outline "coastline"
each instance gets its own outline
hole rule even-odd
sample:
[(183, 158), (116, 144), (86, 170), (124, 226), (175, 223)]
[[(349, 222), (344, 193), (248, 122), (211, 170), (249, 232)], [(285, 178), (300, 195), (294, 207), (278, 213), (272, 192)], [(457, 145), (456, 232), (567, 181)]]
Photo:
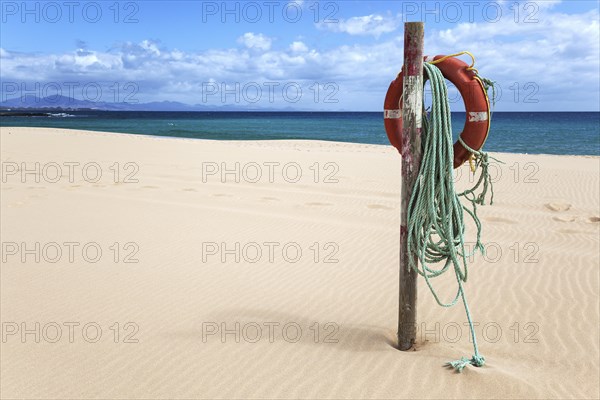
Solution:
[[(2, 126), (13, 126), (43, 127), (55, 129), (82, 129), (157, 136), (228, 140), (323, 140), (339, 142), (389, 145), (384, 131), (381, 112), (234, 112), (162, 112), (98, 111), (90, 110), (56, 114), (51, 117), (2, 117)], [(511, 153), (593, 155), (600, 156), (600, 145), (598, 128), (600, 112), (545, 113), (541, 112), (496, 112), (493, 117), (492, 130), (485, 146), (486, 151), (503, 151)], [(465, 121), (465, 113), (452, 113), (452, 122), (455, 138)]]
[[(56, 133), (94, 135), (103, 136), (107, 135), (111, 136), (114, 135), (131, 137), (136, 138), (140, 137), (150, 139), (179, 140), (195, 142), (240, 143), (263, 143), (267, 144), (272, 143), (287, 144), (292, 145), (306, 143), (315, 143), (332, 144), (332, 146), (343, 146), (347, 145), (350, 147), (353, 145), (377, 148), (384, 150), (389, 150), (393, 148), (388, 144), (345, 142), (330, 140), (298, 139), (279, 139), (249, 140), (241, 139), (237, 140), (196, 138), (188, 137), (166, 136), (151, 134), (120, 132), (78, 129), (64, 128), (38, 127), (32, 127), (22, 126), (16, 127), (0, 126), (0, 130), (16, 130), (17, 133), (23, 130), (28, 130), (51, 133), (52, 132)], [(549, 153), (529, 153), (511, 152), (487, 151), (491, 156), (500, 157), (504, 155), (530, 156), (537, 157), (570, 157), (600, 159), (600, 155), (586, 154), (563, 154), (561, 155)]]

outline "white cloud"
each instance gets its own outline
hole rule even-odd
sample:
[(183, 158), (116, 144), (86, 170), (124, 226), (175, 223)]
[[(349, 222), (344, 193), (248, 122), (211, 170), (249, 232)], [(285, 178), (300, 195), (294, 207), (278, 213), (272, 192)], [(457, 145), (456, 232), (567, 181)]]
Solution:
[(248, 48), (252, 49), (265, 50), (271, 49), (272, 39), (262, 34), (256, 34), (249, 32), (238, 38), (238, 43), (244, 44)]
[(294, 41), (290, 46), (290, 50), (293, 52), (304, 52), (308, 51), (308, 48), (303, 42), (299, 41)]
[(318, 28), (325, 29), (335, 32), (341, 32), (353, 35), (371, 35), (377, 37), (384, 33), (394, 32), (399, 27), (401, 22), (400, 18), (390, 17), (386, 17), (376, 14), (373, 14), (365, 16), (353, 17), (346, 20), (340, 19), (336, 22), (322, 22), (317, 24)]
[(140, 47), (145, 50), (153, 54), (158, 56), (160, 55), (160, 51), (158, 48), (157, 44), (153, 42), (148, 40), (145, 40), (141, 42)]
[[(527, 107), (539, 110), (581, 109), (586, 110), (599, 109), (598, 96), (600, 60), (600, 36), (599, 15), (597, 10), (579, 14), (568, 14), (553, 12), (548, 7), (540, 9), (535, 23), (516, 23), (510, 18), (503, 19), (495, 23), (465, 23), (446, 30), (430, 32), (425, 39), (430, 54), (441, 54), (463, 50), (468, 50), (477, 56), (477, 66), (482, 75), (496, 80), (500, 85), (502, 92), (501, 103), (504, 108), (519, 110)], [(536, 91), (530, 99), (538, 103), (524, 103), (525, 96)], [(526, 85), (536, 89), (523, 90)]]

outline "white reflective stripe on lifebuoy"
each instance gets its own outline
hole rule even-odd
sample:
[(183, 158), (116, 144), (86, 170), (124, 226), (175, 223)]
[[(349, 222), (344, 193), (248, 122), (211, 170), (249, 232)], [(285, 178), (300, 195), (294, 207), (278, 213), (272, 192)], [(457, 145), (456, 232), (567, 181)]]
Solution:
[(487, 121), (488, 119), (488, 112), (484, 112), (469, 112), (469, 122), (476, 122)]
[(402, 116), (402, 110), (400, 109), (396, 109), (394, 110), (384, 110), (384, 119), (400, 119)]
[(425, 62), (430, 62), (434, 61), (434, 57), (436, 56), (427, 56), (429, 55), (425, 56)]

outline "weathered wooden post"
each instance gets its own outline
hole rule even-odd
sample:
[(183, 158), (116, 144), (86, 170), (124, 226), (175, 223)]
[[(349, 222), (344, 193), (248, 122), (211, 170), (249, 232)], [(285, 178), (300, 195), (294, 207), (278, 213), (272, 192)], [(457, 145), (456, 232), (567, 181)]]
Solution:
[(423, 54), (424, 22), (406, 22), (404, 29), (404, 65), (403, 69), (402, 146), (401, 177), (402, 175), (401, 196), (400, 258), (400, 282), (399, 305), (398, 338), (398, 349), (405, 351), (411, 349), (415, 343), (416, 331), (416, 313), (417, 273), (408, 267), (409, 257), (417, 258), (416, 254), (408, 254), (407, 245), (407, 210), (421, 163), (422, 153), (421, 142), (423, 84)]

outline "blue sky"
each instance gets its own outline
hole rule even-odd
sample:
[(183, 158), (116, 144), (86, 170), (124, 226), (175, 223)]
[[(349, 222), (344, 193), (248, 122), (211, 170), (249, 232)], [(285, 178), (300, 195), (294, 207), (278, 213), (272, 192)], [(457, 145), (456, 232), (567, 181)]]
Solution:
[[(186, 103), (211, 105), (234, 104), (241, 106), (322, 110), (380, 110), (387, 87), (402, 65), (403, 21), (425, 21), (425, 53), (446, 54), (468, 49), (475, 54), (480, 75), (496, 80), (500, 91), (496, 108), (500, 111), (600, 111), (600, 27), (597, 1), (280, 1), (3, 1), (1, 5), (0, 60), (3, 101), (25, 93), (60, 94), (98, 101), (178, 101)], [(452, 109), (459, 110), (463, 107), (458, 98), (453, 98)]]

